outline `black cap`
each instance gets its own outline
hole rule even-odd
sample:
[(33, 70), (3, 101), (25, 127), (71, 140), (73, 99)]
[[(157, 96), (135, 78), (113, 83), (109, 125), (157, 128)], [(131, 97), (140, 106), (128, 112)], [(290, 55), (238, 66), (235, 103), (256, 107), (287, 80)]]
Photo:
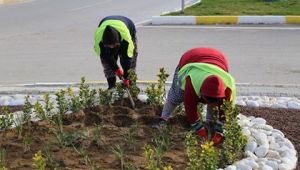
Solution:
[(120, 43), (120, 39), (119, 32), (114, 28), (108, 25), (108, 27), (107, 25), (103, 33), (103, 40), (102, 38), (103, 44), (108, 45), (114, 44), (116, 43)]

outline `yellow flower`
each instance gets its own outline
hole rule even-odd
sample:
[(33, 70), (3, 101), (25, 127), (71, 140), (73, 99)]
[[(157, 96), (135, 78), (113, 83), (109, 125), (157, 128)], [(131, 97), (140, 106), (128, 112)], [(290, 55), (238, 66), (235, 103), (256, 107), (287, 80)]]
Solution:
[(163, 167), (163, 170), (173, 170), (173, 168), (169, 165), (165, 167)]
[(213, 152), (214, 148), (213, 147), (213, 142), (211, 141), (209, 142), (207, 142), (201, 145), (202, 151), (204, 152), (208, 152), (209, 153)]
[(36, 152), (33, 158), (34, 161), (39, 161), (43, 159), (41, 152), (42, 151), (38, 151), (37, 154)]

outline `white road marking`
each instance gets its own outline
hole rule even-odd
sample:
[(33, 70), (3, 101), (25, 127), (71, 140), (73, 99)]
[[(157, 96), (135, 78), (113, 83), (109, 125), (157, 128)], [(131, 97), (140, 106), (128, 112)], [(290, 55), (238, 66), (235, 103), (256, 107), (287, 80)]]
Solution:
[(82, 6), (84, 7), (74, 8), (70, 10), (72, 11), (76, 11), (85, 9), (94, 7), (98, 5), (100, 5), (111, 2), (113, 0), (107, 0), (102, 2), (101, 2), (90, 5)]
[(142, 25), (146, 24), (150, 24), (151, 23), (151, 19), (146, 20), (142, 21), (134, 24), (138, 27), (144, 26)]

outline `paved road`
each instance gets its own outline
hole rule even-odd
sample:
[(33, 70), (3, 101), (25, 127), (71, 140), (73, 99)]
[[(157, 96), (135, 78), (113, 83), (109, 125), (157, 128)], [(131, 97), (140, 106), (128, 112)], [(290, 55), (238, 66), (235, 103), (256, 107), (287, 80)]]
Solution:
[[(87, 79), (94, 80), (103, 79), (100, 61), (94, 54), (93, 49), (93, 34), (101, 18), (107, 15), (118, 14), (130, 17), (136, 24), (150, 19), (154, 15), (158, 15), (166, 11), (170, 11), (181, 6), (181, 0), (117, 0), (26, 0), (27, 3), (16, 4), (12, 5), (0, 5), (0, 84), (30, 83), (41, 82), (76, 82), (80, 80), (80, 76), (85, 75)], [(191, 4), (196, 0), (186, 0)]]
[(191, 47), (200, 46), (212, 46), (220, 49), (229, 57), (231, 72), (236, 78), (238, 83), (296, 84), (300, 83), (299, 55), (300, 37), (300, 28), (296, 26), (258, 26), (254, 27), (238, 26), (215, 27), (201, 26), (164, 27), (142, 26), (140, 23), (164, 11), (172, 10), (180, 5), (180, 1), (160, 0), (155, 1), (149, 0), (126, 0), (121, 1), (111, 0), (104, 0), (100, 2), (96, 0), (37, 0), (26, 3), (0, 7), (0, 84), (32, 83), (43, 82), (78, 82), (81, 76), (85, 76), (87, 80), (104, 80), (99, 60), (93, 53), (93, 35), (100, 18), (112, 14), (120, 14), (128, 16), (134, 20), (138, 25), (139, 52), (138, 67), (139, 80), (154, 80), (159, 67), (164, 66), (171, 75), (183, 51), (184, 52)]
[(164, 66), (168, 72), (173, 74), (174, 69), (178, 63), (179, 59), (184, 52), (192, 47), (205, 46), (218, 48), (227, 56), (229, 61), (231, 74), (235, 77), (238, 83), (276, 84), (300, 84), (300, 26), (255, 26), (250, 26), (162, 26), (158, 27), (154, 26), (145, 26), (139, 28), (140, 40), (140, 49), (142, 49), (140, 57), (144, 61), (139, 63), (139, 72), (143, 73), (143, 77), (150, 77), (154, 75), (153, 68), (156, 72), (160, 66)]

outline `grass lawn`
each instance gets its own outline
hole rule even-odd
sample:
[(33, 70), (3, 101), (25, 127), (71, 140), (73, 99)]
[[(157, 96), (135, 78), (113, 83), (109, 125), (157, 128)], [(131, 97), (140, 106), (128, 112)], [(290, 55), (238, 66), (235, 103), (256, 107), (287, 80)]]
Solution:
[(181, 14), (181, 12), (174, 12), (166, 15), (191, 15), (196, 16), (219, 15), (300, 15), (300, 0), (202, 0), (201, 3), (195, 5), (191, 7), (185, 9), (184, 14)]

